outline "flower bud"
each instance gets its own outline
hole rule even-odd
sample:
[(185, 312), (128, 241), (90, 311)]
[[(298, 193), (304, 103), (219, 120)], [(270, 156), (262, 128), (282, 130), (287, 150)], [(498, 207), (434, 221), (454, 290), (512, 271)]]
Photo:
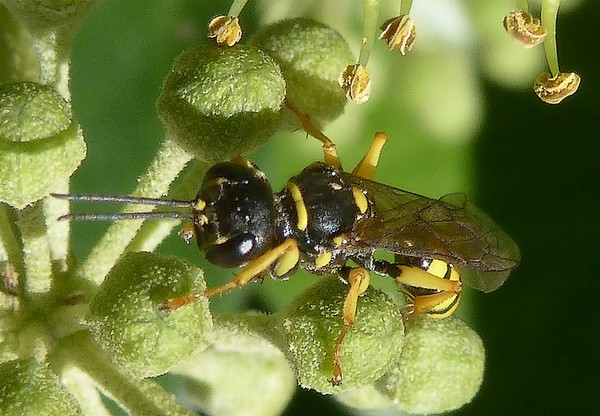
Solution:
[(337, 392), (370, 383), (382, 376), (399, 357), (403, 341), (403, 327), (402, 318), (397, 307), (383, 292), (370, 288), (359, 298), (355, 322), (347, 334), (341, 346), (340, 355), (343, 377), (341, 386), (332, 386), (333, 360), (333, 351), (335, 343), (343, 328), (342, 309), (349, 287), (336, 279), (324, 278), (295, 299), (288, 309), (279, 313), (282, 334), (287, 344), (287, 354), (301, 386), (314, 389), (323, 393)]
[(386, 396), (379, 391), (377, 389), (374, 384), (371, 384), (347, 390), (335, 395), (336, 399), (347, 406), (362, 410), (373, 411), (383, 411), (393, 406), (393, 402)]
[(70, 105), (51, 87), (29, 82), (0, 85), (0, 185), (0, 201), (19, 209), (44, 197), (56, 190), (57, 186), (70, 177), (85, 157), (86, 149), (81, 130), (78, 124), (73, 118)]
[(114, 266), (91, 302), (88, 320), (93, 337), (105, 350), (109, 351), (114, 362), (133, 375), (140, 378), (155, 376), (165, 373), (175, 364), (201, 348), (206, 347), (205, 334), (211, 330), (212, 323), (207, 300), (202, 300), (168, 313), (160, 310), (160, 305), (171, 298), (196, 293), (201, 293), (205, 288), (202, 271), (178, 259), (145, 252), (128, 253)]
[(26, 1), (20, 0), (6, 0), (3, 2), (9, 10), (30, 28), (41, 31), (59, 27), (65, 25), (78, 25), (87, 15), (100, 0), (30, 0)]
[[(251, 42), (269, 54), (281, 68), (287, 84), (287, 98), (302, 113), (307, 114), (313, 124), (320, 128), (325, 124), (337, 118), (343, 111), (346, 101), (337, 83), (340, 72), (354, 60), (348, 45), (338, 32), (326, 25), (306, 18), (296, 18), (275, 23), (264, 28), (253, 37)], [(298, 121), (290, 118), (285, 121), (294, 128), (298, 128)]]
[(400, 410), (407, 413), (424, 414), (444, 413), (458, 408), (471, 401), (479, 389), (483, 378), (484, 362), (484, 351), (482, 342), (478, 335), (456, 317), (436, 319), (425, 316), (419, 316), (410, 320), (406, 327), (406, 333), (404, 345), (400, 358), (392, 370), (375, 384), (378, 389), (396, 403)]
[(28, 360), (15, 360), (0, 364), (0, 414), (5, 416), (40, 415), (80, 415), (81, 413), (75, 400), (60, 383), (59, 378), (49, 369), (45, 365), (30, 359)]
[(296, 380), (287, 360), (281, 350), (273, 344), (273, 316), (257, 313), (218, 315), (214, 316), (214, 329), (208, 336), (211, 347), (178, 364), (170, 372), (185, 376), (183, 387), (186, 391), (186, 395), (192, 403), (198, 403), (205, 413), (217, 415), (272, 416), (281, 415), (297, 388)]
[(176, 59), (173, 67), (166, 79), (157, 102), (157, 109), (168, 136), (203, 162), (212, 163), (228, 159), (253, 150), (265, 143), (278, 128), (281, 106), (285, 96), (285, 82), (277, 65), (264, 53), (255, 47), (246, 45), (224, 48), (207, 45), (198, 45), (185, 51)]

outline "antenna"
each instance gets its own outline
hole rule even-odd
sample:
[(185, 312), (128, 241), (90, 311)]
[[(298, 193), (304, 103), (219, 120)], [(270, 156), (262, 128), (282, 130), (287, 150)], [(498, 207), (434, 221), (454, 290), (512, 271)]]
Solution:
[[(131, 203), (143, 205), (168, 206), (178, 208), (193, 208), (197, 202), (193, 200), (189, 201), (167, 199), (106, 195), (94, 195), (62, 194), (52, 193), (51, 196), (60, 199), (73, 201), (106, 202)], [(151, 211), (149, 212), (138, 212), (124, 213), (104, 214), (100, 213), (80, 214), (69, 214), (58, 217), (59, 221), (65, 220), (88, 221), (110, 221), (127, 220), (150, 219), (163, 219), (167, 218), (176, 219), (193, 219), (192, 213), (185, 213), (173, 211)]]

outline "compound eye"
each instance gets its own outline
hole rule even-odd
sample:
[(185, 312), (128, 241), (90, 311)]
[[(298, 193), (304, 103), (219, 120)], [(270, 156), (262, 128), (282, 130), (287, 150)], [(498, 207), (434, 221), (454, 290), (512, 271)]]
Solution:
[(228, 268), (238, 267), (251, 260), (257, 255), (257, 242), (255, 236), (249, 233), (246, 233), (235, 236), (220, 244), (213, 245), (208, 248), (205, 255), (206, 259), (213, 264), (221, 267)]
[(203, 200), (209, 202), (215, 202), (219, 200), (223, 193), (223, 182), (217, 181), (207, 183), (203, 185), (199, 193), (198, 192), (198, 197)]

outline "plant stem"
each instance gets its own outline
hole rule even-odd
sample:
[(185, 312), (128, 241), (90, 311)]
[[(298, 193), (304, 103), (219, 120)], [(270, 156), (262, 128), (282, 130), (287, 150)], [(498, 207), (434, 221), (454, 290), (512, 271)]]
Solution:
[(22, 242), (22, 246), (23, 260), (25, 272), (23, 289), (26, 295), (47, 293), (51, 289), (52, 281), (52, 275), (50, 249), (46, 232), (42, 200), (30, 205), (21, 210), (17, 211), (17, 225), (20, 231)]
[[(109, 271), (125, 251), (142, 225), (143, 220), (133, 220), (129, 221), (119, 221), (112, 224), (106, 233), (93, 249), (88, 257), (77, 271), (77, 275), (98, 285), (102, 282)], [(163, 142), (155, 158), (144, 175), (139, 178), (138, 184), (131, 196), (159, 197), (167, 193), (169, 186), (191, 159), (192, 155), (185, 151), (178, 145), (167, 137)], [(137, 212), (148, 209), (135, 204), (126, 204), (121, 212)]]
[(229, 16), (238, 17), (248, 0), (234, 0), (229, 10), (228, 14)]
[(11, 13), (7, 10), (5, 5), (0, 4), (0, 25), (2, 36), (2, 43), (4, 44), (2, 56), (3, 60), (0, 70), (0, 83), (20, 81), (36, 81), (39, 77), (39, 66), (35, 55), (32, 50), (31, 41), (31, 36), (24, 26), (17, 21)]
[[(153, 251), (172, 231), (177, 225), (181, 223), (181, 220), (163, 219), (165, 220), (151, 221), (145, 222), (134, 239), (128, 247), (127, 251)], [(208, 166), (207, 164), (195, 160), (192, 164), (192, 167), (168, 196), (168, 198), (183, 200), (190, 200), (195, 197), (199, 189), (201, 180)]]
[[(59, 264), (59, 271), (66, 271), (67, 257), (69, 252), (70, 234), (70, 221), (57, 221), (60, 216), (68, 214), (70, 207), (69, 201), (56, 198), (49, 197), (44, 199), (44, 214), (46, 219), (47, 233), (50, 249), (52, 261)], [(62, 183), (58, 184), (56, 188), (57, 193), (69, 193), (69, 179), (65, 179)]]
[(362, 43), (358, 60), (358, 63), (365, 67), (367, 65), (374, 42), (377, 28), (377, 22), (379, 14), (379, 0), (363, 0), (363, 20)]
[[(87, 331), (80, 331), (62, 340), (49, 359), (51, 365), (57, 373), (73, 377), (73, 367), (86, 374), (95, 386), (117, 403), (131, 415), (136, 416), (161, 416), (168, 414), (175, 416), (181, 415), (190, 416), (192, 413), (176, 403), (173, 397), (153, 382), (148, 380), (137, 380), (117, 369), (106, 354), (102, 352)], [(80, 400), (97, 400), (97, 394), (88, 388), (80, 389), (76, 397)], [(82, 394), (88, 394), (87, 398)]]
[(53, 86), (57, 91), (65, 100), (70, 101), (69, 78), (70, 52), (71, 52), (70, 33), (68, 37), (59, 31), (49, 30), (42, 33), (33, 33), (32, 38), (33, 47), (38, 58), (40, 66), (40, 74), (39, 83)]
[(76, 366), (65, 365), (62, 369), (61, 376), (62, 383), (76, 400), (80, 407), (83, 414), (87, 416), (111, 416), (111, 414), (106, 408), (103, 403), (99, 392), (94, 384), (92, 379), (84, 372)]
[(546, 57), (552, 77), (560, 73), (558, 62), (556, 35), (556, 24), (558, 11), (560, 3), (560, 0), (543, 0), (541, 10), (541, 22), (548, 32), (544, 42), (544, 46)]
[(13, 267), (18, 275), (23, 275), (22, 265), (21, 250), (20, 244), (18, 238), (15, 234), (15, 229), (13, 228), (12, 211), (7, 205), (0, 203), (0, 262), (7, 262), (6, 267)]
[(399, 15), (405, 15), (409, 14), (410, 11), (412, 6), (413, 1), (411, 0), (403, 0), (405, 1), (401, 1), (400, 4)]
[(529, 12), (528, 0), (517, 0), (517, 7), (516, 9), (521, 11), (528, 12)]

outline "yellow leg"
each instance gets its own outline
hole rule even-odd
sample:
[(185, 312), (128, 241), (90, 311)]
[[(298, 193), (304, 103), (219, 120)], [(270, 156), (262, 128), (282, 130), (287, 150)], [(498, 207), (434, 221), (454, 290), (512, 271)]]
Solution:
[(383, 132), (377, 132), (367, 153), (355, 168), (352, 173), (357, 176), (371, 180), (374, 178), (375, 171), (378, 164), (380, 155), (383, 147), (389, 137)]
[(407, 286), (450, 292), (458, 292), (461, 288), (461, 284), (460, 280), (452, 280), (437, 276), (417, 267), (402, 265), (398, 265), (398, 267), (400, 274), (395, 278), (397, 282)]
[(424, 313), (435, 318), (443, 318), (452, 314), (458, 305), (460, 300), (460, 292), (441, 292), (433, 294), (417, 296), (412, 299), (412, 310), (407, 318)]
[[(442, 318), (451, 315), (458, 305), (461, 295), (462, 285), (458, 273), (453, 269), (447, 266), (447, 271), (439, 276), (417, 267), (402, 265), (397, 265), (400, 273), (396, 278), (396, 281), (406, 287), (405, 293), (411, 298), (412, 308), (406, 319), (409, 319), (413, 316), (424, 313), (432, 317)], [(411, 293), (410, 287), (428, 290), (432, 293), (415, 294)]]
[(344, 326), (334, 345), (333, 356), (333, 372), (332, 385), (341, 385), (343, 380), (340, 356), (340, 352), (341, 346), (346, 335), (355, 322), (358, 297), (366, 291), (370, 282), (370, 276), (368, 271), (363, 268), (355, 268), (350, 271), (348, 278), (350, 289), (345, 299), (342, 312)]
[(341, 163), (336, 150), (336, 145), (326, 136), (312, 123), (307, 115), (302, 113), (286, 98), (284, 101), (284, 105), (297, 116), (304, 130), (311, 136), (321, 141), (323, 144), (324, 159), (326, 164), (336, 167), (341, 168)]
[(227, 283), (212, 289), (209, 289), (201, 293), (170, 299), (162, 305), (160, 309), (164, 311), (171, 311), (201, 299), (209, 298), (216, 295), (245, 285), (250, 282), (277, 262), (275, 270), (278, 275), (282, 275), (293, 268), (299, 259), (299, 251), (296, 240), (292, 239), (287, 239), (281, 244), (248, 263), (234, 279)]

